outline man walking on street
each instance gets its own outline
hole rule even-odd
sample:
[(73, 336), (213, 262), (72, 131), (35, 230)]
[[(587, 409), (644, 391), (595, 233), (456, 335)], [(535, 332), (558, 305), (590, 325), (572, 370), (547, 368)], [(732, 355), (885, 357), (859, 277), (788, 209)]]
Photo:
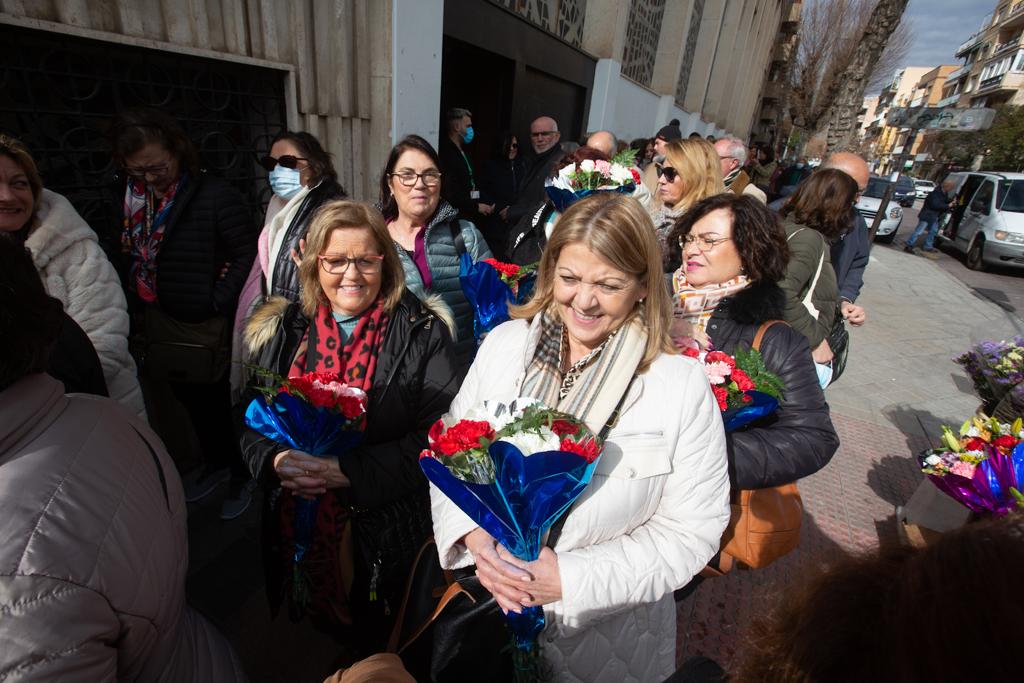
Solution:
[(911, 253), (915, 253), (914, 245), (922, 232), (927, 231), (922, 251), (927, 258), (938, 259), (938, 251), (933, 247), (941, 216), (951, 208), (951, 201), (948, 195), (954, 189), (955, 183), (952, 179), (946, 179), (940, 186), (932, 190), (927, 196), (919, 215), (919, 223), (905, 242), (904, 251)]
[(738, 195), (749, 195), (759, 200), (762, 204), (766, 203), (767, 198), (764, 192), (751, 183), (751, 179), (742, 168), (747, 162), (747, 150), (743, 142), (737, 138), (729, 136), (718, 139), (714, 144), (715, 149), (719, 157), (725, 186), (729, 190)]
[(472, 113), (462, 108), (451, 108), (446, 115), (447, 135), (440, 140), (439, 155), (443, 177), (442, 196), (459, 211), (461, 217), (477, 223), (480, 217), (491, 215), (494, 205), (480, 202), (480, 196), (471, 162), (465, 152), (464, 146), (473, 140)]
[(526, 171), (519, 186), (515, 204), (508, 208), (507, 221), (509, 225), (516, 225), (525, 213), (536, 209), (536, 205), (545, 197), (544, 182), (549, 175), (555, 163), (561, 158), (560, 135), (556, 121), (549, 116), (541, 116), (533, 121), (530, 126), (530, 136), (533, 155), (526, 160)]

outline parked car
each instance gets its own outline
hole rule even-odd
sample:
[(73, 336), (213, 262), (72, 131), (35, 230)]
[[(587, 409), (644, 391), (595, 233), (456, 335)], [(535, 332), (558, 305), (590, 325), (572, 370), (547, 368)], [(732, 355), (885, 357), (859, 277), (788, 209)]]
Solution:
[(955, 183), (955, 206), (945, 217), (940, 236), (966, 255), (965, 263), (971, 270), (982, 270), (994, 265), (1024, 268), (1024, 173), (994, 172), (957, 172), (949, 176)]
[(914, 182), (910, 177), (901, 175), (897, 181), (893, 193), (896, 200), (902, 207), (911, 207), (917, 197)]
[[(874, 220), (886, 190), (892, 183), (887, 178), (876, 176), (871, 176), (865, 189), (855, 206), (870, 227)], [(883, 218), (879, 225), (874, 240), (885, 243), (891, 243), (895, 237), (902, 221), (903, 211), (894, 195), (890, 200), (883, 213)]]
[(934, 182), (926, 180), (914, 180), (914, 183), (917, 199), (925, 199), (929, 193), (933, 191), (936, 187)]

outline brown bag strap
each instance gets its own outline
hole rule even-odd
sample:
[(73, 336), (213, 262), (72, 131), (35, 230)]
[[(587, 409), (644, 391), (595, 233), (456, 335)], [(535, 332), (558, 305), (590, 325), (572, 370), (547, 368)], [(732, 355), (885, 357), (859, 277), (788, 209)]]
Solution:
[(756, 351), (760, 351), (760, 347), (766, 332), (769, 328), (776, 324), (787, 324), (782, 320), (768, 320), (761, 324), (756, 333), (752, 344), (751, 349)]

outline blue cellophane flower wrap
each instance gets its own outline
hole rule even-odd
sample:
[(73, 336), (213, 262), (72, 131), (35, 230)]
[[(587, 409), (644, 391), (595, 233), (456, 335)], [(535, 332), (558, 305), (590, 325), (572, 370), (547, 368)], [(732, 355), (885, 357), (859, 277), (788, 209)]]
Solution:
[(552, 202), (557, 212), (563, 213), (574, 203), (584, 198), (597, 193), (608, 192), (617, 192), (629, 195), (635, 190), (635, 184), (629, 183), (618, 187), (610, 188), (579, 190), (573, 191), (558, 187), (550, 184), (546, 184), (545, 189), (548, 197)]
[(742, 406), (728, 409), (722, 412), (724, 427), (726, 432), (733, 432), (775, 412), (779, 406), (779, 401), (774, 397), (764, 393), (755, 391), (748, 391), (744, 393), (751, 398), (750, 402)]
[(509, 320), (508, 305), (523, 302), (532, 290), (535, 277), (534, 273), (526, 275), (519, 281), (518, 294), (513, 294), (511, 287), (501, 279), (499, 272), (491, 265), (482, 261), (474, 263), (468, 253), (463, 253), (460, 258), (460, 271), (459, 278), (464, 294), (474, 310), (474, 335), (478, 341), (500, 324)]
[[(1020, 492), (1024, 479), (1024, 443), (1020, 443), (1010, 454), (1004, 454), (994, 447), (987, 447), (987, 457), (976, 465), (973, 477), (969, 478), (952, 473), (941, 475), (931, 474), (927, 475), (937, 488), (962, 504), (973, 512), (988, 515), (1003, 516), (1018, 506), (1011, 489)], [(931, 451), (926, 451), (919, 456), (922, 464)]]
[[(432, 457), (422, 457), (419, 462), (427, 478), (468, 516), (518, 558), (524, 561), (538, 560), (545, 535), (555, 521), (565, 513), (591, 481), (599, 458), (589, 463), (581, 455), (560, 451), (539, 452), (525, 457), (513, 444), (501, 441), (491, 443), (488, 450), (495, 467), (495, 482), (488, 484), (471, 483), (455, 477), (443, 463)], [(506, 617), (516, 647), (524, 651), (532, 650), (545, 624), (542, 606), (524, 607), (521, 613), (509, 612)]]
[[(348, 451), (362, 440), (362, 432), (352, 428), (352, 421), (340, 414), (325, 408), (318, 408), (290, 394), (282, 392), (271, 399), (261, 394), (251, 401), (245, 412), (245, 424), (262, 435), (283, 445), (320, 457), (335, 457)], [(294, 563), (298, 565), (311, 545), (319, 501), (296, 497), (295, 522), (295, 548)]]

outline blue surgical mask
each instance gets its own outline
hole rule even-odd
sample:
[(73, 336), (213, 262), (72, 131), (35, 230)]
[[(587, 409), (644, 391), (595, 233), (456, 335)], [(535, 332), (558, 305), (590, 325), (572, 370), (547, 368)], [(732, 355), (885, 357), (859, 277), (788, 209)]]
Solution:
[(469, 126), (464, 134), (462, 138), (464, 143), (467, 144), (473, 140), (474, 136), (474, 131), (472, 126)]
[(819, 383), (822, 389), (824, 389), (828, 386), (832, 379), (833, 369), (830, 363), (823, 364), (815, 362), (815, 367), (817, 372)]
[(290, 169), (277, 165), (269, 174), (269, 183), (274, 193), (283, 199), (288, 200), (295, 196), (302, 188), (300, 177), (300, 171), (297, 169)]

